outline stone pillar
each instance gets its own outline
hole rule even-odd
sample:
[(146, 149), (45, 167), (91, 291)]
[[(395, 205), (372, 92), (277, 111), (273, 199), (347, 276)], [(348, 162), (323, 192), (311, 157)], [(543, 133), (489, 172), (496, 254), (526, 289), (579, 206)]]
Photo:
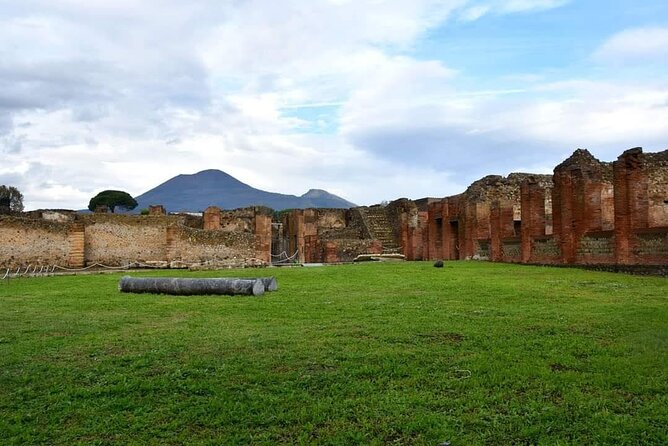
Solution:
[(221, 209), (214, 206), (210, 206), (204, 211), (203, 218), (203, 230), (221, 230)]
[(256, 213), (255, 218), (255, 257), (260, 260), (268, 264), (271, 263), (271, 241), (272, 237), (271, 216)]
[(70, 225), (68, 232), (69, 251), (68, 262), (68, 266), (72, 268), (83, 268), (85, 265), (85, 226), (81, 223), (74, 223)]

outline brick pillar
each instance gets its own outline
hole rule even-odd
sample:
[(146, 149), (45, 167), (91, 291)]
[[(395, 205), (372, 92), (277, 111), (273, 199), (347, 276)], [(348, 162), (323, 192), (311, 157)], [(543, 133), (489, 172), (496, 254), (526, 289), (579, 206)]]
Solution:
[(583, 187), (584, 189), (584, 211), (583, 232), (590, 231), (602, 231), (603, 227), (602, 195), (604, 186), (602, 182), (598, 181), (594, 182), (586, 182)]
[(297, 251), (299, 262), (303, 263), (306, 262), (305, 251), (304, 228), (304, 217), (303, 210), (293, 210), (287, 217), (287, 225), (289, 241), (289, 246), (290, 250), (289, 255), (293, 255)]
[(498, 239), (496, 242), (498, 247), (499, 261), (503, 261), (505, 257), (503, 251), (503, 240), (507, 238), (515, 238), (514, 229), (514, 217), (515, 215), (513, 202), (505, 199), (503, 200), (497, 200), (494, 213), (496, 214), (494, 218), (496, 221), (494, 223)]
[(271, 216), (260, 214), (255, 214), (255, 257), (267, 263), (271, 263), (271, 241), (272, 239)]
[(560, 249), (562, 263), (572, 263), (575, 259), (575, 253), (573, 227), (572, 202), (573, 189), (570, 175), (566, 172), (559, 172), (555, 171), (554, 178), (553, 203), (554, 235)]
[(466, 203), (464, 207), (464, 218), (460, 220), (460, 228), (463, 222), (463, 239), (460, 239), (460, 258), (464, 259), (471, 258), (475, 253), (475, 248), (477, 228), (477, 205), (474, 203)]
[(179, 235), (179, 229), (175, 226), (170, 226), (166, 228), (165, 242), (166, 246), (165, 253), (166, 251), (166, 261), (171, 262), (179, 259), (177, 258), (178, 254), (177, 249), (177, 242)]
[(303, 250), (301, 253), (304, 259), (303, 262), (308, 263), (317, 263), (323, 261), (322, 252), (320, 245), (318, 241), (317, 236), (304, 236), (303, 239)]
[(214, 206), (210, 206), (204, 211), (203, 218), (203, 230), (221, 230), (221, 209)]
[(534, 178), (530, 178), (521, 184), (521, 241), (522, 263), (530, 263), (531, 257), (533, 241), (533, 237), (544, 236), (545, 232), (546, 217), (545, 212), (545, 190)]
[(337, 251), (337, 244), (332, 241), (325, 241), (323, 249), (324, 253), (323, 254), (323, 259), (324, 263), (336, 263), (340, 261)]
[(398, 221), (398, 229), (399, 227), (398, 239), (400, 252), (408, 259), (413, 255), (413, 249), (410, 242), (411, 238), (411, 227), (414, 227), (416, 223), (415, 219), (412, 218), (411, 211), (404, 202), (393, 208), (393, 212), (396, 212), (396, 218)]
[(572, 156), (555, 168), (554, 173), (553, 207), (554, 223), (554, 234), (561, 251), (563, 263), (575, 263), (577, 259), (577, 252), (582, 238), (588, 231), (600, 231), (603, 227), (602, 195), (609, 186), (608, 181), (604, 179), (609, 168), (592, 156), (588, 151), (579, 149), (574, 152)]
[(630, 264), (635, 263), (633, 252), (635, 244), (634, 230), (647, 227), (649, 202), (648, 198), (647, 175), (643, 168), (643, 154), (641, 148), (634, 148), (624, 152), (613, 164), (615, 215), (615, 257), (618, 264)]
[(418, 228), (416, 228), (414, 240), (415, 252), (415, 260), (424, 260), (427, 258), (426, 255), (427, 245), (425, 242), (427, 231), (428, 213), (423, 211), (418, 213)]
[(404, 202), (401, 206), (397, 208), (398, 214), (398, 218), (400, 225), (399, 242), (400, 240), (401, 251), (407, 260), (415, 260), (419, 257), (418, 252), (422, 237), (421, 228), (420, 213), (414, 203), (410, 202)]
[(441, 231), (439, 236), (441, 240), (441, 249), (438, 258), (446, 260), (451, 260), (456, 258), (453, 246), (456, 242), (458, 235), (452, 234), (450, 223), (452, 216), (450, 209), (450, 203), (449, 199), (444, 199), (441, 203), (442, 226)]
[[(316, 209), (305, 209), (303, 212), (303, 229), (304, 237), (308, 239), (311, 247), (310, 258), (307, 256), (307, 262), (322, 262), (322, 254), (321, 242), (318, 235), (317, 219), (318, 217)], [(307, 254), (309, 251), (307, 248)]]
[(81, 223), (74, 223), (70, 225), (68, 232), (69, 251), (68, 260), (68, 266), (74, 268), (81, 268), (85, 266), (85, 226)]
[(414, 250), (412, 232), (410, 225), (410, 216), (405, 212), (400, 213), (400, 243), (401, 251), (407, 260), (414, 260)]
[(490, 213), (490, 260), (497, 262), (503, 262), (501, 226), (501, 204), (499, 200), (494, 200), (492, 203)]
[(442, 256), (441, 247), (438, 238), (443, 236), (439, 234), (438, 229), (437, 220), (440, 219), (443, 223), (443, 216), (442, 214), (443, 202), (437, 202), (428, 204), (428, 226), (427, 230), (428, 234), (428, 258), (431, 260), (436, 260)]

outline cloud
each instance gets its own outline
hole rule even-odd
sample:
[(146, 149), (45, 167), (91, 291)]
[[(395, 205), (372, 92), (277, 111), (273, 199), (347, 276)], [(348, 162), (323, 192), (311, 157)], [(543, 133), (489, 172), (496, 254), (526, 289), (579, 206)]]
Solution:
[(628, 29), (616, 34), (603, 43), (594, 54), (594, 58), (599, 61), (619, 64), (634, 63), (641, 61), (662, 61), (664, 64), (668, 56), (668, 28), (664, 27), (649, 27), (645, 28), (640, 28)]
[(404, 196), (411, 198), (457, 193), (479, 176), (516, 170), (548, 171), (578, 146), (589, 147), (599, 156), (616, 156), (628, 145), (654, 146), (665, 140), (666, 89), (660, 82), (636, 83), (565, 76), (556, 83), (552, 76), (525, 69), (496, 78), (494, 74), (468, 73), (454, 62), (420, 50), (420, 45), (442, 32), (454, 21), (538, 11), (563, 6), (567, 1), (367, 0), (266, 1), (92, 0), (28, 0), (0, 5), (0, 181), (14, 181), (25, 194), (27, 207), (85, 207), (91, 196), (103, 189), (123, 189), (137, 195), (178, 174), (218, 167), (254, 186), (279, 192), (301, 194), (313, 187), (329, 190), (364, 205)]
[(342, 132), (349, 143), (388, 161), (430, 168), (445, 172), (457, 172), (469, 181), (490, 173), (504, 174), (522, 169), (546, 173), (578, 147), (587, 148), (602, 159), (611, 160), (629, 147), (642, 146), (650, 150), (660, 150), (668, 139), (668, 89), (665, 85), (607, 81), (573, 80), (548, 83), (536, 81), (520, 90), (464, 91), (455, 88), (459, 76), (436, 62), (412, 63), (386, 70), (373, 80), (373, 86), (364, 86), (342, 109)]
[(560, 7), (570, 3), (571, 0), (498, 0), (494, 1), (466, 3), (459, 14), (459, 19), (463, 21), (475, 21), (488, 14), (500, 14), (523, 13), (536, 11), (547, 10)]
[(568, 0), (502, 0), (500, 1), (494, 2), (500, 10), (507, 13), (518, 12), (525, 12), (537, 10), (545, 10), (560, 7), (571, 2)]

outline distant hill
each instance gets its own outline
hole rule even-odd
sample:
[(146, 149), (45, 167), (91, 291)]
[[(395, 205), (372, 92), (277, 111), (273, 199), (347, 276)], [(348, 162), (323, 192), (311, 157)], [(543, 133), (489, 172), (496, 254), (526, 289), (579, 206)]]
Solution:
[(138, 205), (135, 211), (146, 208), (150, 205), (162, 204), (169, 212), (180, 211), (188, 211), (195, 212), (202, 211), (210, 206), (217, 206), (224, 209), (233, 209), (254, 206), (266, 206), (275, 210), (315, 208), (346, 208), (355, 207), (355, 204), (323, 190), (313, 189), (301, 196), (274, 193), (256, 189), (219, 170), (205, 170), (198, 173), (189, 175), (185, 174), (179, 175), (152, 189), (136, 197)]

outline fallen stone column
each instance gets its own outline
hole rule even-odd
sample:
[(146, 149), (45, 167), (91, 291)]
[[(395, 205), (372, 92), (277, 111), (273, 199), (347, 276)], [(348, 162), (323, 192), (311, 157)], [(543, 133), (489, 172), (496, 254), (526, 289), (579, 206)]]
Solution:
[(258, 296), (264, 294), (265, 290), (265, 283), (259, 279), (202, 278), (143, 278), (124, 276), (119, 283), (119, 291), (130, 293), (148, 293), (178, 295), (251, 295)]
[(246, 279), (249, 280), (259, 280), (263, 283), (265, 288), (265, 292), (269, 292), (278, 290), (278, 286), (276, 278), (272, 276), (272, 277), (250, 278)]

